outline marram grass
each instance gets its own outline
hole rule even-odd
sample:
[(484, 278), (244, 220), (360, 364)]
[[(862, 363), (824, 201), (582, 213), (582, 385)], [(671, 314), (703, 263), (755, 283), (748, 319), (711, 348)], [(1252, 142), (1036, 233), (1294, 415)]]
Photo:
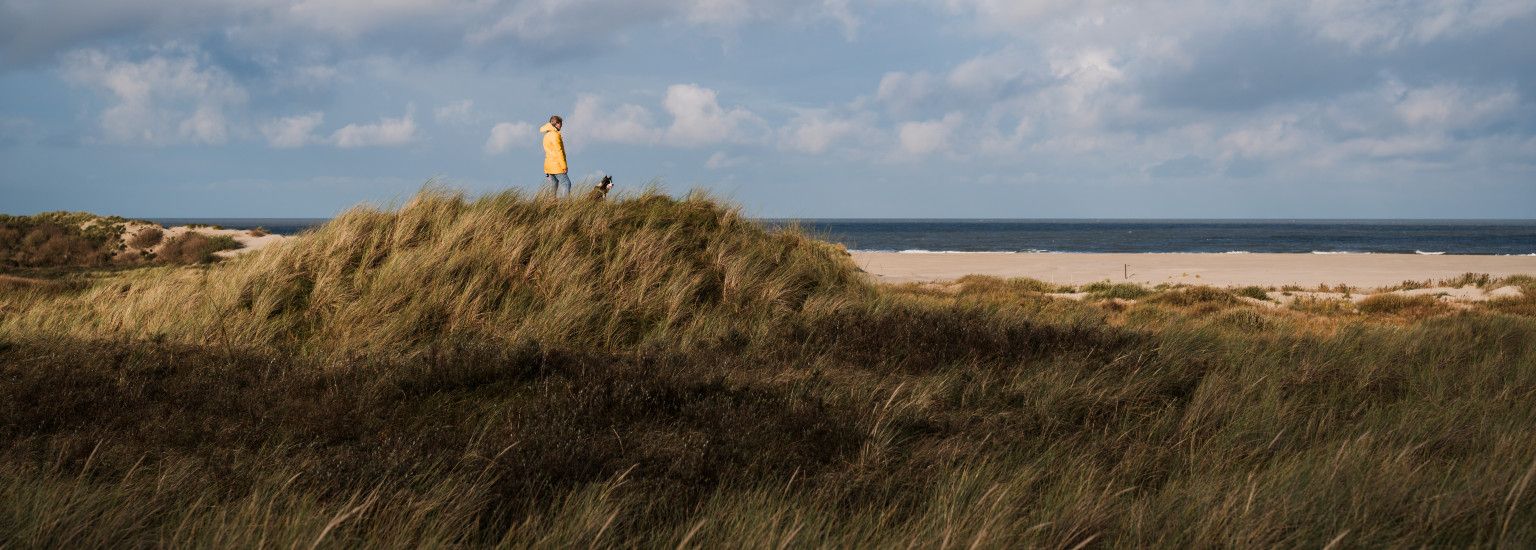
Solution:
[(1531, 546), (1536, 539), (1536, 325), (1532, 279), (1511, 279), (1526, 295), (1464, 310), (1379, 303), (1321, 313), (1263, 306), (1216, 288), (1171, 289), (1123, 300), (1080, 302), (1050, 297), (1051, 284), (970, 276), (952, 287), (872, 285), (839, 249), (793, 230), (769, 231), (703, 195), (676, 200), (652, 192), (611, 202), (550, 200), (507, 193), (471, 200), (450, 192), (429, 190), (396, 211), (356, 209), (294, 242), (208, 267), (139, 269), (94, 275), (54, 289), (19, 283), (0, 292), (0, 547), (406, 547), (1122, 547)]
[(455, 193), (428, 190), (395, 212), (356, 208), (302, 239), (260, 254), (205, 269), (148, 269), (101, 284), (81, 296), (66, 297), (32, 307), (32, 315), (7, 318), (0, 327), (14, 331), (92, 337), (106, 334), (194, 342), (217, 339), (221, 345), (291, 350), (306, 357), (382, 356), (408, 361), (437, 349), (479, 344), (510, 345), (531, 341), (586, 350), (692, 348), (750, 335), (763, 321), (800, 311), (809, 299), (837, 302), (869, 294), (871, 290), (837, 248), (793, 232), (772, 233), (699, 195), (678, 201), (652, 192), (620, 202), (529, 200), (512, 191), (470, 202)]

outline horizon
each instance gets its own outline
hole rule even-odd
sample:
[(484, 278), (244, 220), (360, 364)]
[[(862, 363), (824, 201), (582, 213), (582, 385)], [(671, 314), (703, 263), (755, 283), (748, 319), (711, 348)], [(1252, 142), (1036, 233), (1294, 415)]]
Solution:
[(0, 1), (0, 212), (68, 210), (112, 214), (194, 213), (216, 217), (330, 217), (358, 203), (399, 201), (430, 180), (476, 193), (539, 187), (542, 155), (537, 129), (551, 113), (565, 116), (572, 180), (614, 175), (622, 189), (649, 185), (707, 190), (761, 219), (1536, 219), (1536, 4), (1462, 0), (1401, 5), (1381, 0), (1343, 4), (1291, 1), (1255, 6), (1215, 2), (1089, 3), (1058, 2), (801, 0), (747, 5), (721, 0), (555, 3), (502, 0), (459, 5), (410, 0), (380, 6), (325, 0), (214, 2), (167, 0), (121, 5), (100, 0)]

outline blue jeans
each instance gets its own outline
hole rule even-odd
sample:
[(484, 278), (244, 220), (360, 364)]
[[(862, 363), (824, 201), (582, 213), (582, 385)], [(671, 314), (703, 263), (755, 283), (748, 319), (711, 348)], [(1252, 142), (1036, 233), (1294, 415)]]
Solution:
[(570, 197), (572, 184), (567, 172), (558, 174), (546, 174), (546, 178), (553, 190), (556, 197), (560, 197), (560, 189), (563, 183), (565, 196)]

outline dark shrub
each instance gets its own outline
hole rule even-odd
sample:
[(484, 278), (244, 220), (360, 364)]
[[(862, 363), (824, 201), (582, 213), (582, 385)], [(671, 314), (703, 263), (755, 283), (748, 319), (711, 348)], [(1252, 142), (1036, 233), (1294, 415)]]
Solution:
[(208, 263), (215, 259), (214, 253), (220, 251), (240, 248), (239, 243), (229, 236), (216, 236), (212, 237), (196, 232), (190, 232), (171, 239), (165, 243), (158, 253), (158, 258), (165, 262), (181, 264)]
[(111, 254), (103, 244), (82, 236), (78, 230), (51, 223), (33, 223), (23, 217), (15, 221), (0, 222), (0, 266), (11, 267), (90, 267), (104, 264)]
[(153, 247), (161, 243), (164, 237), (164, 232), (161, 228), (155, 227), (149, 227), (139, 231), (129, 239), (128, 244), (135, 248), (144, 249)]

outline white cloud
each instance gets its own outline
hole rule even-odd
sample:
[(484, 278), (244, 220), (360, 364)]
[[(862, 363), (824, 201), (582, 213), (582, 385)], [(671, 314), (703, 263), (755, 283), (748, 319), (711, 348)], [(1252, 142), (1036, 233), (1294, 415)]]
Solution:
[(290, 0), (279, 3), (278, 11), (292, 24), (303, 25), (345, 37), (352, 37), (389, 26), (465, 17), (483, 7), (486, 3), (459, 3), (443, 0)]
[(416, 127), (412, 113), (408, 112), (405, 116), (398, 118), (385, 118), (376, 123), (368, 124), (350, 124), (335, 131), (329, 140), (340, 148), (380, 147), (389, 147), (407, 145), (415, 140)]
[(1011, 25), (1034, 23), (1055, 18), (1091, 16), (1095, 11), (1103, 9), (1107, 2), (1098, 0), (944, 0), (951, 9), (962, 11), (973, 11), (978, 19)]
[(226, 142), (230, 133), (225, 113), (226, 108), (243, 106), (248, 98), (247, 92), (220, 68), (207, 65), (197, 51), (181, 49), (161, 52), (138, 61), (121, 59), (98, 50), (82, 50), (68, 56), (64, 64), (64, 75), (72, 82), (100, 90), (111, 96), (112, 104), (101, 113), (100, 126), (107, 140), (122, 143), (139, 143), (160, 145), (176, 143), (220, 144)]
[(854, 14), (854, 10), (850, 6), (851, 0), (822, 0), (822, 12), (824, 16), (838, 22), (842, 27), (845, 40), (851, 41), (855, 39), (861, 24), (860, 19)]
[(1254, 158), (1275, 158), (1291, 154), (1301, 150), (1307, 145), (1308, 139), (1303, 130), (1297, 127), (1300, 121), (1298, 114), (1286, 114), (1248, 122), (1230, 131), (1219, 139), (1227, 153)]
[(1444, 0), (1433, 2), (1404, 2), (1392, 0), (1309, 0), (1301, 10), (1302, 19), (1312, 27), (1318, 35), (1360, 49), (1365, 48), (1389, 50), (1408, 44), (1420, 44), (1488, 29), (1518, 18), (1536, 13), (1536, 4), (1527, 0)]
[(1306, 33), (1359, 50), (1386, 50), (1481, 32), (1536, 13), (1536, 4), (1527, 0), (1443, 0), (1406, 2), (1399, 0), (1287, 0), (1275, 2), (1229, 2), (1217, 0), (1147, 0), (1133, 3), (1104, 0), (942, 0), (951, 11), (971, 15), (978, 27), (993, 32), (1043, 38), (1041, 42), (1067, 48), (1088, 45), (1133, 45), (1150, 53), (1202, 33), (1222, 32), (1253, 25), (1264, 27), (1297, 23)]
[(947, 76), (946, 83), (951, 90), (974, 97), (989, 99), (1008, 91), (1008, 87), (1024, 78), (1027, 71), (1037, 65), (1033, 56), (1012, 48), (1008, 48), (1003, 50), (978, 56), (961, 63), (954, 67)]
[(221, 144), (227, 140), (228, 134), (225, 118), (222, 109), (213, 105), (206, 103), (198, 106), (192, 116), (182, 121), (178, 128), (178, 135), (198, 143)]
[(322, 112), (317, 111), (306, 114), (287, 117), (266, 122), (261, 125), (260, 131), (267, 139), (269, 146), (276, 148), (295, 148), (304, 146), (317, 140), (314, 130), (322, 123), (324, 116)]
[[(701, 28), (727, 31), (752, 22), (793, 20), (830, 21), (839, 25), (850, 39), (857, 31), (860, 21), (848, 6), (848, 0), (781, 0), (774, 2), (756, 2), (748, 0), (524, 0), (516, 2), (480, 2), (471, 5), (491, 6), (464, 20), (470, 30), (464, 37), (471, 44), (510, 39), (536, 45), (570, 45), (572, 40), (587, 42), (616, 40), (623, 31), (636, 25), (652, 23), (682, 23)], [(480, 21), (494, 21), (488, 25), (478, 26), (473, 24)]]
[(663, 100), (663, 108), (673, 116), (673, 122), (666, 132), (666, 141), (672, 144), (683, 146), (705, 145), (728, 141), (735, 142), (747, 141), (753, 125), (762, 125), (762, 120), (747, 109), (738, 107), (727, 109), (720, 106), (716, 91), (693, 84), (677, 84), (669, 87)]
[(672, 119), (665, 127), (658, 125), (652, 111), (642, 106), (626, 103), (611, 108), (601, 97), (589, 94), (579, 96), (570, 116), (566, 120), (566, 132), (574, 144), (587, 141), (638, 144), (656, 144), (674, 147), (688, 148), (729, 142), (740, 143), (754, 140), (764, 121), (747, 109), (739, 107), (725, 108), (720, 105), (715, 91), (692, 84), (677, 84), (668, 87), (662, 101), (662, 108)]
[(346, 78), (336, 66), (314, 63), (308, 60), (301, 62), (307, 64), (296, 64), (289, 60), (274, 56), (259, 56), (255, 61), (271, 74), (270, 83), (273, 91), (307, 93), (327, 90)]
[(568, 134), (573, 142), (579, 143), (583, 141), (640, 144), (654, 143), (662, 134), (654, 126), (654, 117), (648, 109), (632, 104), (622, 104), (610, 110), (600, 97), (588, 94), (579, 96), (570, 116), (566, 118), (564, 133)]
[(1407, 90), (1395, 107), (1396, 114), (1411, 127), (1455, 129), (1476, 127), (1496, 120), (1514, 110), (1519, 105), (1519, 96), (1512, 87), (1489, 89), (1474, 89), (1452, 84), (1437, 84), (1429, 87)]
[(779, 145), (783, 149), (810, 154), (824, 154), (836, 146), (870, 130), (863, 121), (837, 117), (824, 111), (816, 111), (796, 117), (780, 130)]
[(705, 161), (705, 167), (711, 170), (718, 170), (738, 166), (744, 163), (746, 159), (739, 157), (733, 157), (721, 152), (716, 151)]
[(434, 118), (437, 123), (442, 124), (469, 124), (474, 122), (476, 117), (473, 109), (474, 105), (472, 100), (464, 99), (439, 107), (434, 110)]
[(881, 79), (877, 87), (875, 96), (876, 100), (885, 104), (897, 112), (905, 112), (915, 108), (935, 93), (938, 88), (938, 80), (930, 74), (925, 72), (908, 73), (902, 72), (887, 72)]
[[(199, 40), (215, 35), (236, 48), (267, 49), (276, 44), (301, 46), (292, 51), (330, 51), (380, 37), (369, 49), (375, 54), (438, 52), (463, 48), (496, 55), (542, 54), (621, 44), (634, 28), (705, 33), (723, 39), (743, 25), (760, 22), (792, 24), (827, 23), (837, 25), (850, 40), (861, 23), (849, 0), (779, 0), (768, 2), (744, 0), (148, 0), (119, 1), (91, 0), (0, 0), (0, 64), (24, 64), (48, 59), (56, 54), (111, 40)], [(496, 47), (502, 41), (516, 42), (517, 48)]]
[(483, 147), (484, 151), (488, 154), (501, 154), (512, 148), (530, 146), (534, 144), (539, 138), (535, 135), (535, 130), (531, 124), (522, 122), (502, 122), (497, 124), (492, 128), (489, 136)]
[(899, 128), (898, 135), (900, 146), (903, 152), (915, 155), (924, 155), (932, 153), (951, 150), (954, 132), (964, 120), (963, 114), (955, 112), (947, 114), (941, 119), (928, 121), (903, 123)]

